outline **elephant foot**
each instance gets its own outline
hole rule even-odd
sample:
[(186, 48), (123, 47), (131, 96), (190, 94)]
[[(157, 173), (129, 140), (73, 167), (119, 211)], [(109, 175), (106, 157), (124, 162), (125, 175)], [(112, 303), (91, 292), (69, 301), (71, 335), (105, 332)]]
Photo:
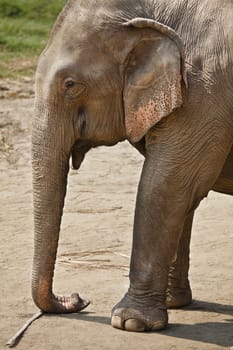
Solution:
[(188, 305), (191, 304), (192, 300), (192, 292), (190, 287), (188, 284), (188, 287), (184, 288), (172, 288), (171, 286), (167, 289), (166, 296), (166, 304), (167, 308), (172, 309), (180, 308)]
[(126, 294), (124, 298), (113, 308), (112, 315), (111, 323), (113, 327), (124, 330), (133, 332), (154, 331), (162, 330), (167, 326), (168, 322), (168, 317), (166, 307), (161, 303), (149, 302), (142, 301)]

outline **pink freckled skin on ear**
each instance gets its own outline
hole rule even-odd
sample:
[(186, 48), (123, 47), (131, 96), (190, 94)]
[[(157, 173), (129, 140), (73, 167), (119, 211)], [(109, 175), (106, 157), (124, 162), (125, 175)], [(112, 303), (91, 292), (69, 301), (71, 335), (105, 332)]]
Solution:
[(177, 80), (174, 81), (167, 86), (167, 89), (155, 94), (151, 100), (145, 102), (141, 100), (141, 106), (137, 110), (129, 112), (126, 118), (126, 126), (127, 134), (129, 138), (132, 142), (136, 142), (140, 140), (152, 126), (159, 122), (162, 118), (168, 115), (176, 108), (180, 107), (182, 103), (182, 98), (180, 86), (180, 75)]

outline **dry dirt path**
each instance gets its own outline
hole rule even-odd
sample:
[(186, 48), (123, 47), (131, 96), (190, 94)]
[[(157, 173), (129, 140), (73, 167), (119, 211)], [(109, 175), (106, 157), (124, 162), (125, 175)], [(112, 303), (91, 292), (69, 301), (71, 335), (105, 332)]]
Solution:
[[(18, 345), (17, 350), (104, 349), (109, 350), (150, 349), (161, 350), (230, 349), (233, 344), (233, 197), (212, 193), (202, 203), (196, 215), (192, 239), (190, 276), (195, 300), (192, 306), (183, 310), (169, 312), (170, 324), (167, 330), (157, 333), (134, 334), (116, 330), (109, 325), (111, 308), (119, 299), (128, 287), (128, 270), (132, 233), (133, 213), (137, 184), (143, 159), (127, 142), (112, 148), (101, 148), (90, 152), (79, 172), (71, 171), (69, 179), (69, 187), (64, 216), (56, 270), (55, 289), (61, 293), (69, 293), (78, 290), (93, 301), (86, 311), (79, 314), (44, 316), (32, 325)], [(31, 266), (33, 246), (31, 173), (30, 164), (30, 134), (33, 105), (30, 82), (26, 82), (26, 97), (23, 92), (20, 99), (3, 89), (4, 95), (0, 102), (0, 236), (1, 248), (0, 263), (1, 289), (0, 310), (0, 349), (4, 349), (4, 344), (36, 310), (31, 299), (30, 290)]]

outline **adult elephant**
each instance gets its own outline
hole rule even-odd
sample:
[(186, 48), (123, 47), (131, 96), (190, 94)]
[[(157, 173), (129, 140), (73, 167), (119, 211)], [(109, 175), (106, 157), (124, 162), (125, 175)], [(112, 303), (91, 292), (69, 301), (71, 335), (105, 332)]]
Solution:
[(211, 189), (233, 194), (233, 25), (233, 4), (231, 0), (120, 0), (70, 0), (66, 5), (55, 25), (47, 46), (40, 57), (36, 75), (36, 103), (32, 137), (35, 244), (32, 291), (34, 301), (41, 310), (52, 313), (80, 311), (89, 303), (75, 294), (70, 297), (58, 297), (53, 294), (52, 283), (69, 167), (69, 160), (72, 155), (73, 167), (78, 169), (86, 153), (90, 148), (102, 145), (112, 145), (126, 139), (146, 156), (139, 185), (135, 214), (129, 288), (125, 296), (114, 308), (112, 314), (112, 326), (131, 331), (158, 330), (164, 328), (168, 321), (166, 307), (180, 307), (191, 302), (191, 291), (188, 280), (189, 252), (189, 242), (194, 210)]

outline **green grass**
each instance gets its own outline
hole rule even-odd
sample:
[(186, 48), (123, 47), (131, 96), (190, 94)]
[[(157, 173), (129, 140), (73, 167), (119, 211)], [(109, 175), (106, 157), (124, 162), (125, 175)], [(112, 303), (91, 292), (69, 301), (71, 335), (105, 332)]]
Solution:
[(57, 16), (66, 2), (65, 0), (0, 0), (0, 78), (6, 77), (15, 78), (22, 76), (30, 76), (34, 73), (37, 57), (45, 45), (50, 31)]

